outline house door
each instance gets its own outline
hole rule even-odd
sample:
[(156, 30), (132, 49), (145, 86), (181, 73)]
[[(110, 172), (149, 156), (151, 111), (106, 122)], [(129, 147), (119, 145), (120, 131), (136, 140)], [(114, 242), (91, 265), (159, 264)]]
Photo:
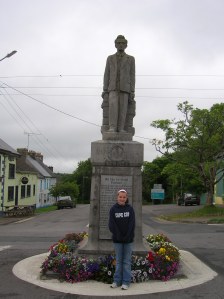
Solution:
[(15, 205), (18, 205), (18, 186), (16, 186), (15, 195)]

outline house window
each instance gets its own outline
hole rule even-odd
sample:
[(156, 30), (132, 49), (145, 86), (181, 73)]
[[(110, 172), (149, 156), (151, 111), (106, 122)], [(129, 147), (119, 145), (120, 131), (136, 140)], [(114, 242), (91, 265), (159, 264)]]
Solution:
[(8, 189), (8, 201), (14, 201), (14, 186), (9, 186)]
[(21, 187), (21, 199), (25, 198), (26, 194), (26, 187), (27, 186), (23, 185)]
[(10, 179), (14, 179), (15, 177), (15, 164), (13, 164), (9, 163), (9, 173), (8, 178)]
[(31, 195), (31, 185), (27, 185), (27, 197), (30, 197)]
[(35, 190), (36, 192), (35, 187), (37, 186), (33, 185), (33, 196), (35, 196)]

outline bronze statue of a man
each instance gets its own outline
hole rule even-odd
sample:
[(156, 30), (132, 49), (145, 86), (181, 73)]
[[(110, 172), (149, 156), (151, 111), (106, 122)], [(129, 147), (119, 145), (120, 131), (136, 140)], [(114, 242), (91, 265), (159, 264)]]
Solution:
[(115, 39), (115, 46), (118, 52), (112, 55), (108, 56), (105, 69), (104, 78), (104, 83), (102, 97), (109, 97), (109, 132), (125, 132), (125, 124), (128, 108), (129, 103), (134, 102), (135, 92), (135, 61), (134, 57), (129, 55), (124, 52), (127, 46), (127, 41), (124, 36), (120, 35)]

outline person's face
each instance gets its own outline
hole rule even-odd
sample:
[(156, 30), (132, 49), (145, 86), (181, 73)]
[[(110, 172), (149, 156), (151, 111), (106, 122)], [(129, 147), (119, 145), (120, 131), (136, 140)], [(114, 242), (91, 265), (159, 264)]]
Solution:
[(115, 46), (119, 52), (124, 52), (125, 48), (126, 50), (127, 44), (125, 41), (117, 41), (119, 42), (115, 42)]
[(117, 197), (117, 201), (119, 205), (125, 205), (125, 204), (127, 200), (127, 193), (123, 192), (119, 192)]

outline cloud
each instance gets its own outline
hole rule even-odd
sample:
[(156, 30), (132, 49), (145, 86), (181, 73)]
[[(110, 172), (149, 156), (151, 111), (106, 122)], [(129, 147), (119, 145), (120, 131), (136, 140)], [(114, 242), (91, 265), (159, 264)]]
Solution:
[[(222, 0), (187, 0), (144, 0), (138, 1), (68, 0), (64, 2), (57, 0), (40, 0), (36, 2), (11, 0), (4, 1), (0, 14), (2, 25), (0, 29), (1, 39), (0, 58), (13, 50), (18, 51), (15, 55), (0, 62), (0, 137), (14, 148), (27, 147), (28, 135), (23, 132), (35, 133), (29, 139), (31, 149), (42, 152), (46, 163), (53, 165), (56, 171), (72, 172), (79, 161), (89, 159), (91, 152), (91, 142), (101, 139), (100, 127), (102, 120), (101, 97), (104, 69), (107, 56), (115, 52), (114, 41), (118, 34), (124, 34), (128, 40), (127, 52), (136, 58), (136, 99), (137, 107), (134, 122), (136, 134), (135, 140), (145, 144), (145, 160), (152, 161), (158, 154), (148, 140), (158, 136), (162, 137), (162, 132), (150, 127), (152, 120), (180, 117), (177, 108), (177, 103), (187, 100), (197, 108), (210, 108), (215, 102), (223, 102), (223, 77), (218, 75), (223, 75), (224, 60), (223, 27), (224, 20), (222, 14), (224, 5)], [(18, 90), (7, 88), (4, 83)]]

